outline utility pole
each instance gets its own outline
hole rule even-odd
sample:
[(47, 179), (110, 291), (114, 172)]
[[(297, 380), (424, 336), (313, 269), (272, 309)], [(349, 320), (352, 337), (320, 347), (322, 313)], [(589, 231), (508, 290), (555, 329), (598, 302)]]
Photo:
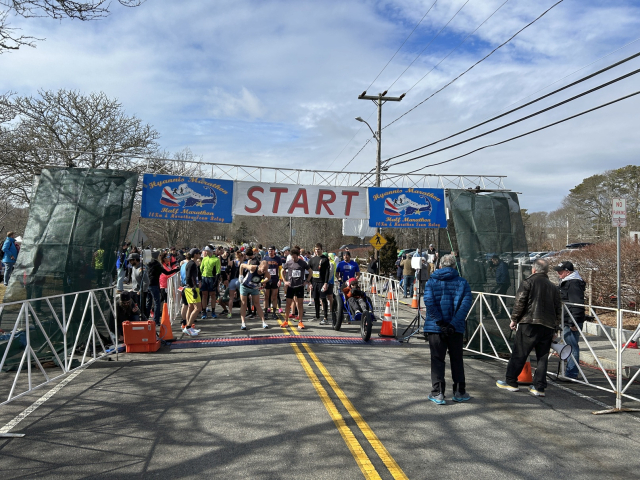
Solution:
[(405, 93), (398, 97), (386, 97), (387, 91), (378, 94), (378, 96), (366, 95), (366, 91), (359, 95), (357, 99), (370, 100), (377, 106), (378, 113), (377, 120), (377, 132), (374, 132), (370, 125), (359, 116), (355, 119), (364, 123), (368, 126), (377, 142), (376, 171), (376, 187), (381, 187), (381, 153), (382, 111), (382, 105), (388, 101), (394, 101), (399, 102), (404, 98)]
[[(365, 120), (360, 117), (356, 117), (356, 120), (364, 123), (368, 126), (377, 142), (376, 167), (376, 187), (381, 187), (381, 149), (382, 117), (382, 105), (388, 101), (394, 101), (398, 102), (402, 100), (406, 94), (403, 93), (400, 97), (386, 97), (387, 91), (380, 93), (377, 96), (367, 95), (365, 90), (363, 93), (358, 96), (358, 99), (371, 100), (377, 107), (378, 112), (377, 121), (377, 132), (374, 132), (370, 125)], [(380, 268), (380, 255), (378, 250), (376, 250), (375, 257), (378, 261), (378, 271)], [(381, 229), (377, 228), (377, 233), (381, 233)]]

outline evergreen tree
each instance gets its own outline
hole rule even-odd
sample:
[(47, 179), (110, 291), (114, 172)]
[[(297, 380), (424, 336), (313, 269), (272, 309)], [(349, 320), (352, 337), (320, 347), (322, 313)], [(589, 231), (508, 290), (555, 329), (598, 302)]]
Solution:
[(382, 236), (388, 241), (380, 251), (380, 269), (381, 275), (390, 276), (395, 272), (395, 264), (398, 254), (398, 249), (395, 237), (393, 234), (385, 232)]

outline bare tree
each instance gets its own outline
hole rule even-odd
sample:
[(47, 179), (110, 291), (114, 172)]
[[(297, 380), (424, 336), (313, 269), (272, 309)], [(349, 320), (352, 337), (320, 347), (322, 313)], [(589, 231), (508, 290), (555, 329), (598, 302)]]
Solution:
[[(10, 51), (14, 51), (24, 46), (35, 47), (35, 42), (44, 40), (20, 34), (18, 29), (10, 27), (8, 20), (10, 15), (26, 18), (37, 18), (48, 17), (56, 20), (71, 19), (83, 21), (91, 21), (106, 17), (110, 12), (110, 1), (106, 0), (77, 1), (69, 0), (0, 0), (0, 7), (5, 7), (0, 13), (0, 54)], [(142, 4), (145, 0), (117, 0), (120, 4), (126, 7), (136, 7)]]
[(141, 171), (146, 167), (147, 162), (140, 159), (153, 155), (157, 150), (158, 131), (134, 116), (127, 115), (118, 100), (108, 98), (103, 92), (83, 95), (75, 91), (61, 90), (57, 92), (39, 91), (39, 97), (18, 97), (6, 95), (0, 98), (0, 113), (6, 118), (13, 118), (12, 123), (5, 122), (0, 134), (0, 194), (18, 204), (28, 203), (34, 174), (39, 173), (43, 166), (53, 166), (95, 168), (106, 168)]

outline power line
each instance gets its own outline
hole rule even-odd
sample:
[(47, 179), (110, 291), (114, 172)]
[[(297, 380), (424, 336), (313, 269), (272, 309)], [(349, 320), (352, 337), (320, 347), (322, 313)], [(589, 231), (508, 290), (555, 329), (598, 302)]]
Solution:
[(368, 139), (358, 152), (354, 155), (350, 161), (342, 168), (340, 172), (343, 172), (355, 159), (369, 143), (370, 143), (371, 139)]
[(552, 9), (564, 1), (565, 0), (560, 0), (550, 7), (535, 19), (523, 27), (508, 39), (504, 42), (495, 48), (487, 55), (472, 65), (467, 69), (452, 80), (426, 98), (426, 99), (417, 104), (409, 110), (395, 119), (384, 127), (383, 129), (385, 129), (396, 122), (415, 109), (452, 84), (485, 60), (498, 50), (507, 44), (520, 33), (536, 22)]
[[(640, 56), (640, 51), (626, 58), (562, 87), (522, 105), (458, 132), (418, 148), (387, 158), (384, 162), (388, 162), (393, 159), (401, 157), (432, 146), (462, 134), (503, 117), (522, 109), (560, 92), (579, 84), (618, 66)], [(600, 86), (595, 89), (589, 91), (529, 116), (501, 127), (488, 133), (498, 130), (519, 122), (572, 100), (579, 97), (628, 77), (640, 71), (632, 72)], [(404, 163), (411, 160), (398, 162), (388, 165), (389, 166)], [(465, 141), (470, 141), (471, 139)]]
[(391, 88), (418, 59), (424, 52), (440, 34), (459, 13), (470, 0), (466, 0), (464, 4), (460, 8), (449, 20), (440, 30), (429, 42), (423, 49), (415, 58), (396, 79), (386, 90), (390, 90)]
[(436, 68), (457, 49), (472, 35), (499, 11), (504, 5), (511, 0), (505, 0), (496, 10), (471, 32), (465, 36), (466, 37), (439, 62), (435, 65), (421, 78), (412, 86), (405, 92), (405, 94), (409, 93), (415, 86), (423, 80)]
[[(504, 144), (512, 141), (532, 134), (581, 116), (611, 105), (640, 94), (640, 90), (630, 94), (592, 108), (558, 121), (502, 141), (480, 147), (464, 154), (457, 156), (447, 160), (428, 165), (423, 166), (415, 170), (402, 174), (404, 175), (408, 175), (416, 173), (423, 169), (451, 162), (458, 159), (465, 157), (482, 150)], [(394, 175), (389, 178), (396, 178)]]
[(387, 63), (367, 88), (365, 91), (369, 90), (371, 87), (395, 57), (397, 54), (419, 26), (426, 17), (431, 10), (436, 4), (437, 0), (434, 1), (434, 2), (421, 19), (415, 26), (411, 32), (406, 38)]

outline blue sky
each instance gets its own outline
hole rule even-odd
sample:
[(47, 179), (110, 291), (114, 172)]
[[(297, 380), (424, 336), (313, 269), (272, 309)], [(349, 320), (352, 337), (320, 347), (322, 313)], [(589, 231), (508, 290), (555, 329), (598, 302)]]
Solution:
[[(161, 133), (160, 147), (173, 152), (188, 147), (205, 160), (239, 164), (341, 170), (370, 137), (369, 130), (353, 119), (358, 115), (375, 121), (374, 105), (356, 98), (373, 80), (427, 10), (434, 0), (342, 1), (190, 1), (149, 0), (136, 10), (113, 4), (110, 18), (94, 22), (11, 19), (25, 34), (47, 38), (36, 47), (0, 56), (0, 90), (29, 96), (41, 89), (76, 89), (82, 92), (101, 91), (120, 100), (125, 110), (154, 126)], [(640, 37), (640, 6), (635, 2), (566, 0), (496, 54), (383, 133), (383, 159), (456, 132), (502, 111), (509, 105)], [(507, 175), (506, 186), (521, 193), (521, 205), (531, 211), (556, 209), (569, 190), (588, 175), (638, 162), (638, 97), (537, 134), (431, 169), (427, 173)], [(400, 102), (384, 106), (383, 125), (400, 115), (448, 82), (553, 4), (555, 0), (511, 0)], [(471, 0), (388, 93), (400, 96), (494, 11), (505, 0)], [(396, 168), (405, 171), (456, 156), (480, 146), (516, 135), (635, 91), (635, 76), (553, 111), (465, 145)], [(388, 87), (466, 0), (440, 0), (368, 92), (374, 95)], [(636, 60), (512, 116), (519, 117), (639, 67)], [(640, 40), (554, 85), (560, 86), (640, 50)], [(372, 141), (347, 168), (366, 172), (374, 165), (375, 147)]]

